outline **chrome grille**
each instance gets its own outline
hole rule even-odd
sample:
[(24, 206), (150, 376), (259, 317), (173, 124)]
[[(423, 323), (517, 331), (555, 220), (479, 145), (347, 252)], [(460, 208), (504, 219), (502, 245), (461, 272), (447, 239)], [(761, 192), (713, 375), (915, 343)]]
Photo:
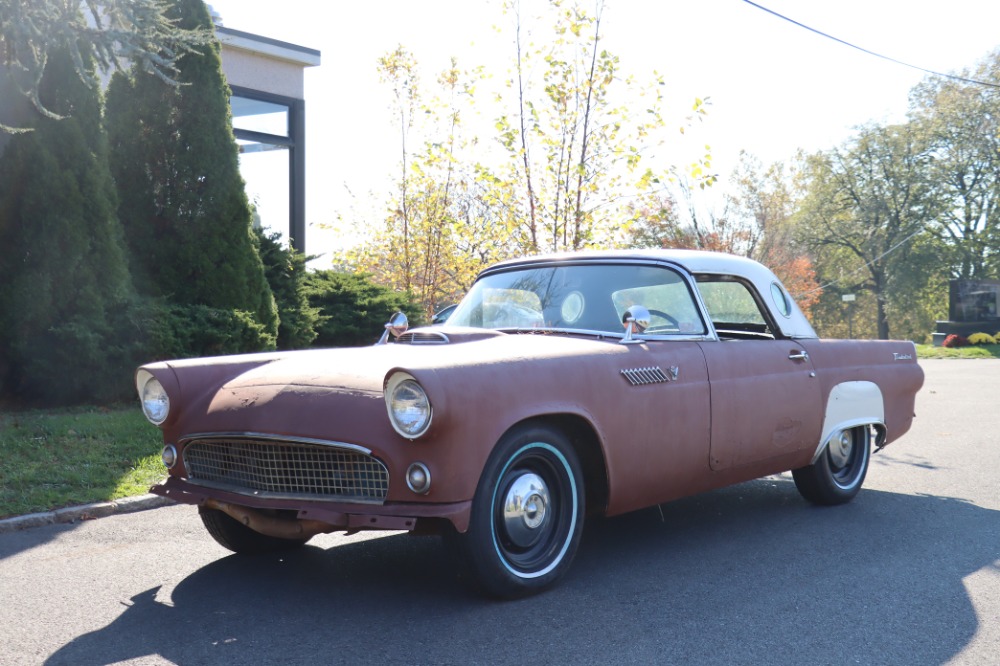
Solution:
[(381, 503), (385, 499), (388, 488), (388, 472), (384, 464), (369, 455), (332, 446), (283, 441), (271, 441), (242, 438), (192, 440), (183, 450), (185, 467), (192, 482), (241, 493), (267, 497), (318, 499), (335, 499), (349, 501)]

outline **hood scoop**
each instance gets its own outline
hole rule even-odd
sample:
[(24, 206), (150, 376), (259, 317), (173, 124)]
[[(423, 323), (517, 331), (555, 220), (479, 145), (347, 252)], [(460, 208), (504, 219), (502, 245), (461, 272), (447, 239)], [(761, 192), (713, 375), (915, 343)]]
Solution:
[(438, 331), (430, 331), (418, 329), (401, 334), (396, 341), (397, 344), (422, 345), (429, 344), (448, 344), (450, 340), (448, 336)]

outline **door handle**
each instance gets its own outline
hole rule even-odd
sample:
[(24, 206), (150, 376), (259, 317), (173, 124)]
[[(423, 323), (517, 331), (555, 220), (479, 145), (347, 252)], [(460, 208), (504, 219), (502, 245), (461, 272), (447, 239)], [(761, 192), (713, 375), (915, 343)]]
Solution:
[(791, 360), (800, 360), (804, 361), (809, 360), (809, 356), (808, 352), (803, 350), (799, 351), (794, 351), (789, 354), (788, 358)]

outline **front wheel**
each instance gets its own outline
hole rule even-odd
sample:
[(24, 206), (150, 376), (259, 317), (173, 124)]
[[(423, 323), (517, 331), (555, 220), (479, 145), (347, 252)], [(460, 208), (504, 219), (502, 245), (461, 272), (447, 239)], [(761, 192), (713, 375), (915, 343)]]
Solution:
[(486, 592), (499, 598), (516, 598), (536, 593), (551, 585), (567, 571), (576, 553), (582, 533), (584, 506), (583, 480), (578, 457), (566, 438), (559, 432), (543, 426), (518, 428), (503, 438), (490, 457), (474, 496), (469, 528), (466, 533), (451, 535), (471, 575)]
[(848, 502), (859, 492), (867, 472), (870, 456), (871, 430), (869, 426), (861, 426), (843, 431), (829, 442), (814, 464), (792, 471), (794, 482), (801, 495), (810, 502), (820, 505), (836, 505)]

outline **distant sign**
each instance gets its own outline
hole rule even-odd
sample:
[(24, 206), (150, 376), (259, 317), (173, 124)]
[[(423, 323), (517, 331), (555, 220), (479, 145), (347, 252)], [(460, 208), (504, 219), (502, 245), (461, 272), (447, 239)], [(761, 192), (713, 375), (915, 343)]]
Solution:
[(1000, 280), (978, 279), (980, 280), (950, 280), (949, 319), (954, 322), (980, 322), (995, 321), (1000, 318), (998, 307), (1000, 300)]
[(845, 302), (853, 302), (857, 299), (855, 294), (845, 294), (843, 295), (842, 296), (842, 301)]

